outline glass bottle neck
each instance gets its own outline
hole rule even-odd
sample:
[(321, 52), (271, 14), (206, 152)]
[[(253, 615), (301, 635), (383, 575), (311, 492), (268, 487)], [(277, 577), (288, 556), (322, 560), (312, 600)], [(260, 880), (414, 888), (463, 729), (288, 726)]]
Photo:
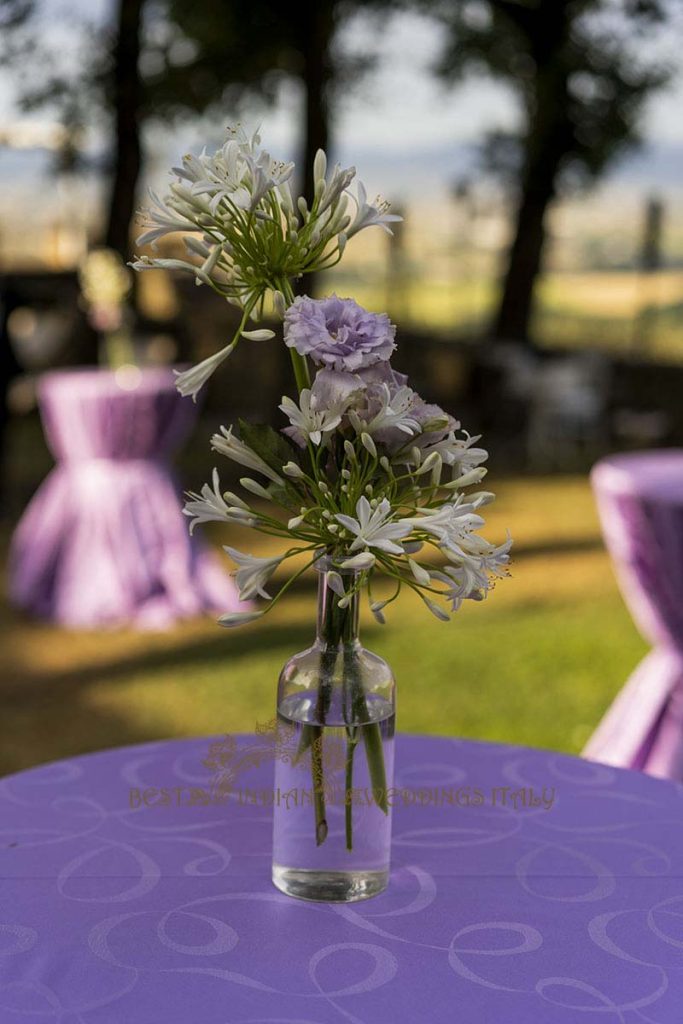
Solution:
[(359, 617), (360, 593), (355, 591), (349, 599), (344, 596), (356, 588), (360, 573), (353, 571), (336, 571), (321, 567), (319, 569), (317, 626), (316, 645), (327, 647), (334, 647), (359, 644)]

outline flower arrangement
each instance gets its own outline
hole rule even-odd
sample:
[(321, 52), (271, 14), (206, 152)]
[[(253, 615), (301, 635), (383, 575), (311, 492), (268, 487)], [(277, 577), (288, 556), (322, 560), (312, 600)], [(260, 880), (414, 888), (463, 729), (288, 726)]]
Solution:
[[(273, 160), (261, 147), (258, 133), (248, 137), (239, 125), (229, 129), (226, 144), (213, 155), (185, 156), (165, 199), (156, 196), (138, 245), (152, 243), (172, 232), (182, 232), (189, 260), (142, 256), (132, 264), (136, 270), (163, 268), (187, 271), (244, 311), (241, 322), (230, 344), (176, 378), (180, 393), (193, 396), (242, 339), (264, 341), (275, 337), (272, 329), (245, 330), (248, 320), (260, 320), (268, 306), (284, 320), (284, 340), (291, 354), (299, 395), (283, 397), (281, 409), (289, 423), (281, 433), (241, 422), (239, 437), (225, 427), (211, 439), (212, 449), (255, 474), (241, 478), (246, 497), (222, 492), (217, 470), (199, 494), (191, 494), (185, 509), (193, 527), (207, 521), (235, 523), (298, 542), (279, 557), (258, 558), (229, 549), (242, 599), (266, 598), (266, 610), (229, 614), (219, 621), (232, 627), (264, 615), (297, 577), (325, 552), (343, 568), (362, 568), (374, 616), (383, 622), (383, 609), (408, 585), (437, 617), (445, 619), (467, 599), (480, 600), (507, 569), (511, 539), (496, 547), (481, 538), (482, 508), (495, 497), (489, 491), (464, 492), (484, 479), (487, 454), (450, 414), (424, 401), (391, 366), (396, 330), (386, 315), (367, 312), (351, 299), (294, 297), (293, 283), (304, 275), (333, 266), (341, 259), (348, 239), (371, 225), (387, 226), (397, 218), (381, 198), (369, 205), (362, 184), (353, 197), (348, 190), (356, 171), (335, 166), (328, 175), (325, 153), (318, 152), (314, 165), (315, 196), (310, 208), (302, 196), (294, 203), (289, 185), (294, 164)], [(272, 599), (264, 587), (282, 562), (307, 551), (312, 557)], [(381, 571), (397, 584), (390, 600), (372, 600), (372, 577)], [(418, 555), (435, 548), (446, 560), (438, 569)], [(281, 514), (273, 516), (249, 501), (251, 495), (268, 502)]]
[[(383, 624), (386, 610), (405, 586), (416, 593), (435, 616), (447, 621), (465, 600), (481, 600), (508, 569), (511, 538), (496, 546), (481, 537), (482, 511), (495, 495), (475, 489), (485, 477), (487, 454), (450, 414), (420, 397), (393, 366), (396, 328), (385, 314), (368, 312), (350, 298), (294, 296), (294, 284), (306, 274), (338, 264), (349, 238), (375, 224), (390, 232), (389, 223), (398, 219), (381, 198), (370, 204), (361, 184), (353, 196), (349, 190), (356, 171), (335, 166), (328, 174), (326, 156), (320, 151), (315, 158), (315, 195), (310, 207), (302, 197), (293, 202), (289, 186), (293, 165), (272, 160), (261, 148), (258, 134), (248, 137), (239, 126), (229, 130), (227, 143), (213, 155), (185, 156), (165, 199), (155, 198), (139, 243), (153, 243), (170, 232), (182, 232), (187, 260), (141, 256), (133, 265), (139, 271), (158, 267), (186, 271), (243, 311), (237, 332), (226, 346), (176, 379), (181, 394), (193, 396), (242, 339), (264, 341), (274, 338), (273, 330), (247, 326), (268, 311), (283, 321), (283, 334), (293, 365), (297, 393), (282, 397), (283, 429), (239, 422), (239, 432), (225, 426), (210, 439), (213, 450), (248, 471), (240, 480), (242, 494), (223, 491), (217, 469), (199, 493), (191, 493), (184, 510), (192, 529), (208, 521), (234, 524), (286, 540), (286, 549), (276, 556), (260, 557), (227, 547), (242, 600), (264, 599), (265, 607), (223, 615), (219, 622), (228, 628), (260, 619), (277, 604), (296, 579), (323, 557), (330, 568), (327, 584), (336, 591), (340, 612), (364, 589), (374, 617)], [(373, 780), (382, 780), (381, 746), (369, 731), (365, 742)], [(303, 556), (303, 562), (271, 596), (273, 574), (288, 560)], [(316, 807), (316, 838), (321, 843), (327, 835), (323, 809)], [(379, 576), (389, 578), (393, 590), (377, 594)], [(304, 740), (315, 754), (315, 729)]]

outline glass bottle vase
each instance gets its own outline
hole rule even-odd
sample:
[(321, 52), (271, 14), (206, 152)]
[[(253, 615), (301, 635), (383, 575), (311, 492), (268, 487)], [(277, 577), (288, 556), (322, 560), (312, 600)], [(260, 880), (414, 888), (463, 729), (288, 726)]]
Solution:
[(319, 574), (317, 634), (313, 646), (289, 659), (280, 676), (277, 700), (278, 754), (276, 758), (272, 882), (287, 895), (315, 901), (349, 901), (367, 898), (381, 892), (388, 883), (391, 834), (391, 803), (388, 792), (393, 784), (395, 709), (395, 682), (387, 662), (362, 647), (358, 635), (359, 609), (358, 572), (334, 569), (326, 557), (315, 563)]

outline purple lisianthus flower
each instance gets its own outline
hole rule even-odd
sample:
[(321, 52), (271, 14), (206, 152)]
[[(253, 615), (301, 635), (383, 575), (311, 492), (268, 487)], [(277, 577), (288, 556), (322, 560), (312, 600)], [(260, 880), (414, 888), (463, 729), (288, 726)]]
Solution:
[(395, 347), (395, 328), (386, 314), (375, 314), (367, 311), (350, 298), (342, 299), (333, 294), (325, 299), (313, 300), (306, 296), (299, 296), (284, 314), (284, 335), (286, 345), (304, 356), (309, 355), (316, 364), (333, 370), (354, 373), (361, 369), (389, 359)]

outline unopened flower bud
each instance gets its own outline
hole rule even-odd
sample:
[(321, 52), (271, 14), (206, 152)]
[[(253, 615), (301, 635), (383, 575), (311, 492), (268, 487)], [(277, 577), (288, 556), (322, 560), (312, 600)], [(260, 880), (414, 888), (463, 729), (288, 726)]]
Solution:
[(465, 487), (475, 483), (479, 483), (484, 478), (488, 471), (485, 467), (477, 467), (465, 473), (459, 478), (452, 483), (459, 487)]
[(322, 178), (324, 188), (325, 182), (325, 178), (327, 167), (327, 158), (324, 150), (318, 149), (314, 157), (313, 172), (313, 176), (316, 183)]
[(240, 483), (243, 488), (259, 497), (263, 498), (267, 500), (272, 500), (269, 491), (256, 481), (251, 478), (245, 477), (240, 479)]
[(422, 475), (429, 472), (437, 466), (440, 468), (442, 462), (441, 457), (438, 452), (432, 452), (417, 470), (415, 475)]
[(408, 563), (412, 573), (417, 582), (424, 586), (429, 586), (431, 579), (429, 572), (411, 558), (409, 558)]
[(364, 571), (370, 569), (375, 565), (376, 559), (375, 555), (368, 551), (364, 551), (340, 563), (342, 569), (355, 569)]
[(360, 436), (361, 442), (365, 448), (370, 454), (373, 458), (377, 458), (377, 450), (374, 442), (371, 436), (366, 432), (362, 432)]
[(276, 289), (273, 293), (273, 310), (278, 319), (283, 319), (286, 309), (286, 305), (283, 293)]
[(240, 335), (248, 340), (257, 341), (264, 341), (271, 340), (275, 335), (273, 331), (269, 329), (259, 329), (251, 331), (242, 331)]

